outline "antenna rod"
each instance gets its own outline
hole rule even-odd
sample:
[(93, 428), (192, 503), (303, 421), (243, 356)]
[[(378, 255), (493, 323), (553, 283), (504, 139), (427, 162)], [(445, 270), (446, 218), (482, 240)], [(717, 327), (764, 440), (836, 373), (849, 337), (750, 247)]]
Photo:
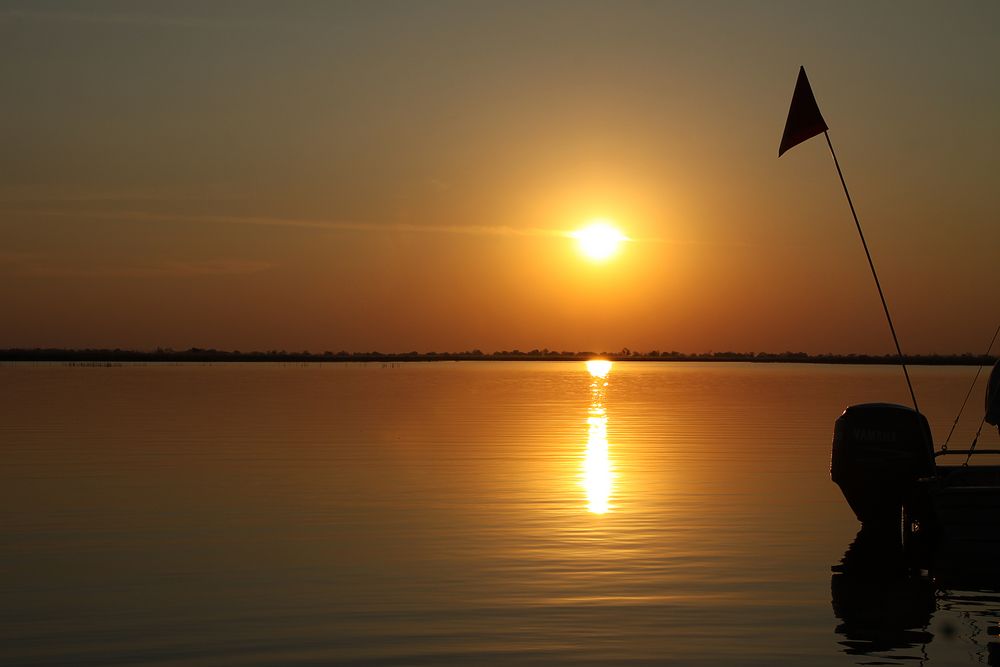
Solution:
[(828, 132), (824, 130), (824, 135), (831, 153), (854, 219), (876, 285), (892, 336), (915, 411), (920, 412), (905, 361), (895, 330), (881, 285), (854, 206)]
[[(970, 386), (946, 439), (940, 451), (947, 451), (950, 440), (956, 428), (961, 416), (974, 388), (983, 368), (983, 364), (980, 364)], [(1000, 326), (999, 324), (994, 333), (990, 343), (983, 357), (989, 357), (990, 353), (997, 338), (1000, 333)], [(978, 441), (978, 433), (976, 439)], [(981, 422), (980, 431), (982, 426)]]

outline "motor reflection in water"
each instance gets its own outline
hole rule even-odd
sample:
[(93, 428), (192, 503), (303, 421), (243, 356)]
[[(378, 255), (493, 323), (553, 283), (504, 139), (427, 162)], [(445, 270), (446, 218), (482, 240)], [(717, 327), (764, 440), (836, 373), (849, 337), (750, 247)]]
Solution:
[(596, 359), (586, 361), (586, 367), (591, 376), (590, 392), (591, 400), (588, 412), (588, 436), (587, 447), (584, 459), (581, 483), (586, 493), (588, 510), (595, 514), (605, 514), (611, 509), (610, 500), (612, 496), (614, 475), (609, 453), (609, 447), (607, 437), (607, 426), (608, 420), (605, 401), (608, 384), (608, 376), (612, 368), (612, 361)]
[[(863, 665), (874, 657), (896, 661), (917, 661), (921, 664), (979, 664), (1000, 665), (1000, 593), (1000, 542), (941, 542), (905, 548), (897, 534), (862, 528), (846, 551), (841, 563), (832, 567), (831, 590), (833, 612), (841, 622), (834, 631), (843, 637), (840, 643), (845, 653), (865, 657)], [(968, 655), (968, 644), (980, 647), (976, 655)]]

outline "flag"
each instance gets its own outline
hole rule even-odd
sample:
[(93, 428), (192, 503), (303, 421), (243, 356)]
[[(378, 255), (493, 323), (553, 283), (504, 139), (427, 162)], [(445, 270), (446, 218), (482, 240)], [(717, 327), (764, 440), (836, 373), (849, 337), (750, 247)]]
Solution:
[(820, 112), (806, 75), (804, 67), (800, 67), (778, 153), (779, 157), (793, 147), (821, 133), (825, 132), (828, 128)]

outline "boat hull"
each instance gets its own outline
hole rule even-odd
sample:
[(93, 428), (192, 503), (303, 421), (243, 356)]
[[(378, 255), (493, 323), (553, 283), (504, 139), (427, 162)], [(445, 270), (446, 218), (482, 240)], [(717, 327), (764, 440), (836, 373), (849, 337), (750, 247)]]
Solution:
[(931, 495), (931, 499), (936, 525), (949, 542), (996, 542), (1000, 537), (1000, 486), (1000, 466), (937, 466), (937, 482)]

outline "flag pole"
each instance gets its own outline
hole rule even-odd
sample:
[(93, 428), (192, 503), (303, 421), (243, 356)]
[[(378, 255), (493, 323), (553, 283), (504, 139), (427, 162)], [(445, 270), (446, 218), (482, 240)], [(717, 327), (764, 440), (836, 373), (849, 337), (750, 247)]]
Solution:
[(876, 285), (904, 375), (914, 408), (919, 413), (919, 409), (908, 371), (882, 288), (869, 250), (849, 191), (827, 130), (823, 130), (823, 133), (834, 161), (835, 166), (848, 202), (858, 232)]

